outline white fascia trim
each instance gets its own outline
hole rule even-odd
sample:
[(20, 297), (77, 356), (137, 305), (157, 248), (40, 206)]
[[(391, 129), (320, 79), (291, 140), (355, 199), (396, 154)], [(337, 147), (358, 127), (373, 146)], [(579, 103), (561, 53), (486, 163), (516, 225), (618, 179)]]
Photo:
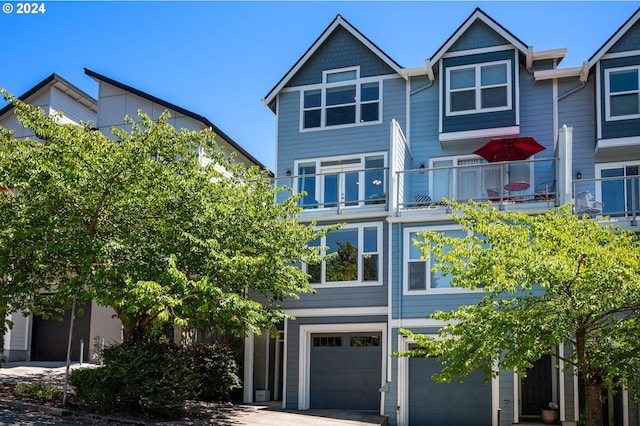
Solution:
[(297, 309), (283, 309), (283, 312), (288, 315), (299, 318), (302, 317), (308, 318), (309, 317), (325, 317), (348, 316), (357, 316), (388, 315), (388, 306), (370, 306), (368, 307), (358, 307), (336, 308), (315, 308), (303, 309), (305, 308)]
[(600, 61), (603, 57), (620, 39), (640, 18), (640, 9), (638, 9), (626, 23), (602, 46), (592, 57), (588, 62), (590, 68), (596, 63)]
[(602, 60), (621, 58), (640, 56), (640, 50), (629, 50), (631, 51), (627, 51), (610, 53), (603, 55), (601, 59)]
[(564, 78), (579, 77), (581, 74), (583, 66), (579, 67), (576, 67), (560, 69), (542, 70), (538, 71), (534, 71), (534, 81), (540, 81), (554, 79)]
[(533, 52), (533, 61), (545, 60), (550, 59), (561, 59), (565, 57), (567, 52), (567, 48), (560, 48), (556, 49), (547, 50), (543, 51)]
[(640, 146), (640, 136), (634, 136), (630, 137), (619, 138), (609, 139), (598, 139), (596, 146), (596, 155), (600, 149), (601, 150), (611, 148), (620, 148), (629, 147), (636, 146), (634, 147)]
[(459, 132), (439, 133), (439, 141), (442, 142), (456, 141), (464, 139), (478, 139), (495, 137), (519, 135), (520, 131), (519, 126), (509, 126), (511, 127), (494, 128), (488, 129), (464, 131)]
[(500, 45), (482, 48), (471, 49), (467, 50), (448, 52), (441, 57), (443, 58), (447, 58), (462, 57), (471, 55), (491, 53), (501, 51), (515, 50), (513, 46), (509, 44), (506, 45)]
[(485, 14), (478, 10), (472, 14), (469, 18), (430, 59), (432, 63), (435, 63), (445, 55), (449, 49), (468, 29), (478, 18), (480, 20), (518, 49), (522, 54), (526, 55), (527, 53), (528, 47), (523, 44), (485, 15)]
[[(380, 332), (382, 336), (382, 341), (380, 346), (381, 350), (386, 352), (387, 342), (387, 323), (354, 323), (352, 324), (316, 324), (300, 325), (299, 338), (299, 359), (298, 370), (299, 374), (298, 387), (298, 410), (305, 410), (309, 409), (310, 401), (310, 359), (311, 337), (312, 333), (339, 333), (362, 332)], [(380, 386), (384, 385), (386, 367), (389, 354), (383, 353), (381, 369)]]
[(423, 318), (401, 318), (399, 319), (393, 319), (391, 322), (391, 327), (395, 329), (400, 328), (441, 328), (447, 325), (447, 321)]
[(404, 68), (401, 73), (401, 75), (407, 79), (410, 77), (415, 76), (428, 75), (428, 71), (426, 67), (427, 66), (423, 67), (420, 67)]

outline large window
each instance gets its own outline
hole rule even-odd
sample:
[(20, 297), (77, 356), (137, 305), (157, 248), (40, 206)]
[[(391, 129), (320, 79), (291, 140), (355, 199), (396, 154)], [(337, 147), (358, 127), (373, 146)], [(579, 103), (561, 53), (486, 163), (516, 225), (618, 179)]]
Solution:
[(303, 208), (351, 208), (365, 205), (382, 204), (386, 203), (386, 161), (383, 153), (365, 155), (334, 157), (321, 159), (303, 160), (296, 163), (297, 178), (295, 183), (297, 192), (306, 192), (300, 202)]
[(404, 236), (404, 290), (406, 294), (423, 294), (435, 292), (450, 292), (469, 291), (465, 289), (451, 287), (452, 275), (444, 275), (439, 271), (432, 271), (434, 263), (432, 258), (424, 258), (418, 247), (413, 244), (413, 240), (426, 241), (418, 234), (427, 230), (441, 232), (450, 237), (460, 238), (464, 238), (470, 234), (463, 230), (458, 225), (429, 228), (415, 228), (405, 229)]
[(380, 254), (381, 242), (381, 224), (363, 224), (355, 226), (348, 226), (329, 233), (314, 245), (327, 246), (326, 254), (334, 254), (329, 259), (319, 264), (311, 264), (305, 265), (306, 271), (311, 277), (309, 282), (320, 285), (364, 285), (379, 284), (381, 279), (381, 258)]
[(606, 120), (616, 120), (636, 118), (640, 118), (640, 66), (632, 66), (605, 70), (606, 112)]
[(446, 69), (447, 80), (446, 89), (448, 98), (446, 115), (456, 115), (506, 110), (511, 108), (511, 83), (510, 60), (496, 62), (450, 67)]
[(359, 67), (347, 69), (323, 72), (323, 84), (319, 86), (302, 92), (302, 129), (316, 129), (336, 126), (362, 124), (376, 122), (380, 122), (380, 81), (359, 78)]
[(640, 211), (640, 162), (621, 164), (622, 163), (604, 164), (596, 166), (599, 177), (603, 179), (596, 194), (596, 198), (598, 201), (602, 200), (603, 206), (603, 213), (613, 216), (621, 216), (630, 214), (635, 211), (636, 213)]

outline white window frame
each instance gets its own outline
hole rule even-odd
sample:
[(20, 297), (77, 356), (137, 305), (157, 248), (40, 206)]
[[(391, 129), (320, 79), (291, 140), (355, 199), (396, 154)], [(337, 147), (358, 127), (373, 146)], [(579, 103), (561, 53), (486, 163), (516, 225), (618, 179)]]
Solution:
[[(512, 109), (512, 84), (511, 59), (495, 61), (447, 67), (446, 72), (446, 116), (456, 116), (510, 110)], [(481, 102), (482, 89), (495, 88), (497, 87), (506, 87), (507, 91), (507, 105), (498, 107), (486, 108), (483, 109)], [(499, 65), (503, 63), (506, 67), (506, 75), (507, 79), (506, 83), (483, 86), (481, 84), (481, 71), (483, 67)], [(473, 68), (475, 72), (475, 84), (474, 88), (454, 89), (453, 91), (450, 87), (451, 79), (451, 71)], [(451, 111), (451, 93), (461, 91), (471, 91), (473, 89), (475, 93), (475, 109), (460, 111)]]
[[(626, 175), (626, 167), (638, 166), (640, 169), (640, 160), (634, 160), (636, 161), (618, 162), (600, 163), (595, 165), (595, 173), (596, 179), (602, 179), (602, 170), (619, 169), (623, 169), (625, 174), (619, 178), (624, 182), (624, 178), (631, 175)], [(600, 181), (595, 183), (595, 199), (599, 201), (603, 200), (602, 187), (602, 182)], [(629, 194), (626, 189), (626, 185), (625, 183), (624, 197), (623, 204), (624, 202), (624, 208), (625, 210), (629, 200), (628, 201)]]
[[(383, 157), (383, 166), (386, 170), (388, 166), (387, 152), (373, 152), (354, 155), (348, 155), (298, 160), (294, 161), (295, 178), (293, 184), (293, 189), (295, 194), (300, 193), (299, 180), (302, 176), (297, 173), (301, 164), (315, 163), (315, 181), (316, 201), (319, 203), (318, 210), (351, 209), (365, 207), (376, 207), (376, 205), (367, 205), (365, 200), (366, 190), (366, 185), (360, 184), (358, 190), (358, 200), (357, 205), (345, 205), (343, 198), (337, 201), (338, 207), (325, 207), (324, 192), (324, 173), (347, 173), (350, 171), (359, 171), (359, 182), (364, 182), (366, 171), (366, 159), (370, 157)], [(322, 166), (322, 162), (336, 162), (359, 159), (359, 164), (351, 164), (326, 166)], [(382, 182), (382, 190), (389, 187), (390, 182)], [(344, 189), (344, 182), (340, 182), (339, 185)], [(385, 175), (388, 181), (388, 175)]]
[[(358, 229), (358, 279), (355, 281), (338, 281), (326, 282), (326, 260), (321, 263), (321, 283), (309, 283), (315, 288), (338, 288), (368, 286), (380, 286), (383, 282), (383, 254), (382, 245), (383, 241), (382, 228), (382, 223), (378, 222), (366, 222), (368, 223), (350, 224), (345, 226), (340, 230), (351, 229)], [(378, 257), (378, 264), (377, 266), (378, 276), (376, 281), (364, 281), (364, 256), (367, 254), (376, 254)], [(376, 236), (377, 252), (364, 252), (364, 228), (376, 228), (377, 234)], [(319, 246), (326, 246), (326, 237), (322, 237)], [(302, 269), (307, 273), (307, 264), (302, 264)]]
[[(409, 289), (409, 264), (412, 259), (410, 259), (410, 252), (412, 244), (411, 234), (416, 232), (441, 231), (459, 231), (464, 229), (459, 225), (451, 224), (453, 225), (445, 225), (430, 227), (409, 227), (404, 229), (403, 240), (403, 295), (408, 296), (439, 294), (448, 294), (475, 293), (483, 289), (479, 289), (475, 291), (460, 287), (436, 288), (431, 288), (431, 270), (433, 266), (432, 257), (420, 260), (425, 262), (426, 274), (426, 278), (425, 289), (415, 290)], [(469, 230), (467, 236), (473, 235), (473, 231)]]
[[(360, 66), (352, 67), (328, 70), (323, 71), (323, 83), (314, 85), (305, 86), (305, 88), (300, 90), (300, 132), (305, 132), (329, 129), (337, 129), (341, 128), (382, 123), (382, 78), (376, 77), (360, 78)], [(346, 86), (349, 85), (356, 85), (356, 98), (353, 103), (335, 105), (327, 106), (327, 90), (333, 88)], [(354, 105), (355, 109), (355, 118), (353, 123), (348, 123), (336, 125), (326, 125), (326, 115), (327, 109), (350, 105)], [(373, 101), (368, 101), (362, 102), (360, 98), (362, 86), (369, 83), (378, 83), (378, 99)], [(378, 120), (361, 122), (361, 109), (363, 105), (372, 104), (378, 103)], [(305, 128), (304, 123), (305, 111), (320, 110), (320, 126), (316, 127)], [(321, 101), (320, 106), (305, 108), (304, 102), (305, 92), (320, 90)], [(327, 82), (330, 75), (341, 73), (350, 71), (355, 71), (356, 75), (355, 79), (329, 83)]]
[(612, 94), (610, 91), (610, 73), (633, 70), (637, 71), (638, 77), (638, 89), (622, 92), (616, 92), (614, 96), (629, 94), (638, 94), (639, 100), (640, 103), (640, 65), (636, 65), (632, 66), (605, 69), (605, 121), (616, 121), (621, 120), (636, 119), (640, 118), (640, 105), (638, 114), (631, 114), (620, 116), (611, 116), (611, 100)]

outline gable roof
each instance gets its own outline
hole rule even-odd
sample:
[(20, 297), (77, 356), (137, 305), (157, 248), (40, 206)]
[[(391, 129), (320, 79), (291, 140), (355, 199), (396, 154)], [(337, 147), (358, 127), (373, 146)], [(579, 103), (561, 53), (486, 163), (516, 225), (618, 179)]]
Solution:
[(276, 96), (328, 38), (338, 27), (342, 27), (370, 50), (392, 69), (401, 75), (403, 67), (385, 53), (340, 15), (337, 15), (330, 25), (329, 25), (309, 48), (298, 60), (293, 66), (269, 92), (262, 101), (266, 105), (274, 111), (274, 109), (271, 105)]
[(618, 42), (633, 25), (640, 20), (640, 8), (638, 8), (634, 14), (594, 53), (588, 61), (589, 68), (593, 67), (615, 44), (617, 42)]
[[(97, 113), (97, 101), (91, 96), (86, 93), (57, 74), (53, 73), (37, 84), (22, 95), (17, 98), (24, 102), (36, 94), (51, 87), (54, 87), (92, 111)], [(11, 103), (0, 109), (0, 118), (9, 112), (13, 110), (14, 106)]]
[(480, 20), (518, 49), (522, 55), (526, 55), (528, 51), (528, 46), (479, 8), (476, 8), (472, 13), (445, 42), (434, 54), (431, 58), (427, 60), (427, 68), (429, 68), (440, 60), (444, 55), (464, 34), (477, 20)]
[(98, 73), (85, 68), (85, 74), (95, 79), (126, 91), (149, 101), (157, 104), (200, 122), (211, 129), (215, 134), (219, 136), (232, 147), (253, 163), (263, 169), (266, 169), (266, 167), (241, 146), (214, 124), (204, 116), (195, 113), (156, 97), (137, 89), (114, 80)]

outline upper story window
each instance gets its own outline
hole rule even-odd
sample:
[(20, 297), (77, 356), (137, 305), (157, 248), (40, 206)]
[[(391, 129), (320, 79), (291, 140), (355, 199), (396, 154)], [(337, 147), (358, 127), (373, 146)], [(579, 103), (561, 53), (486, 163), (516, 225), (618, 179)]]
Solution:
[(294, 184), (296, 193), (305, 192), (306, 194), (301, 200), (301, 206), (305, 208), (345, 208), (360, 207), (364, 205), (385, 204), (387, 189), (386, 168), (386, 157), (383, 152), (360, 155), (335, 157), (300, 161), (296, 163), (297, 178)]
[(510, 60), (503, 60), (494, 62), (457, 66), (447, 68), (447, 94), (448, 98), (446, 115), (450, 116), (457, 115), (497, 111), (511, 109), (511, 83)]
[(310, 276), (310, 283), (326, 286), (365, 285), (381, 284), (381, 263), (382, 231), (381, 224), (370, 223), (372, 224), (349, 225), (345, 227), (331, 232), (320, 240), (315, 242), (315, 245), (327, 246), (327, 254), (336, 253), (333, 257), (319, 264), (305, 264), (306, 271)]
[(361, 79), (359, 75), (359, 67), (353, 68), (323, 72), (323, 84), (302, 92), (302, 129), (315, 129), (338, 126), (345, 126), (376, 122), (380, 122), (380, 81), (370, 79)]
[(606, 120), (610, 121), (636, 118), (640, 118), (640, 66), (632, 66), (605, 70), (606, 112)]
[(426, 241), (418, 234), (427, 231), (436, 231), (444, 233), (449, 237), (462, 238), (472, 235), (471, 231), (465, 231), (456, 225), (427, 228), (411, 228), (405, 229), (404, 236), (404, 274), (404, 294), (427, 294), (441, 292), (441, 293), (470, 291), (467, 289), (451, 286), (452, 275), (443, 275), (441, 271), (433, 271), (434, 262), (432, 258), (424, 258), (418, 246), (413, 245), (413, 240)]

